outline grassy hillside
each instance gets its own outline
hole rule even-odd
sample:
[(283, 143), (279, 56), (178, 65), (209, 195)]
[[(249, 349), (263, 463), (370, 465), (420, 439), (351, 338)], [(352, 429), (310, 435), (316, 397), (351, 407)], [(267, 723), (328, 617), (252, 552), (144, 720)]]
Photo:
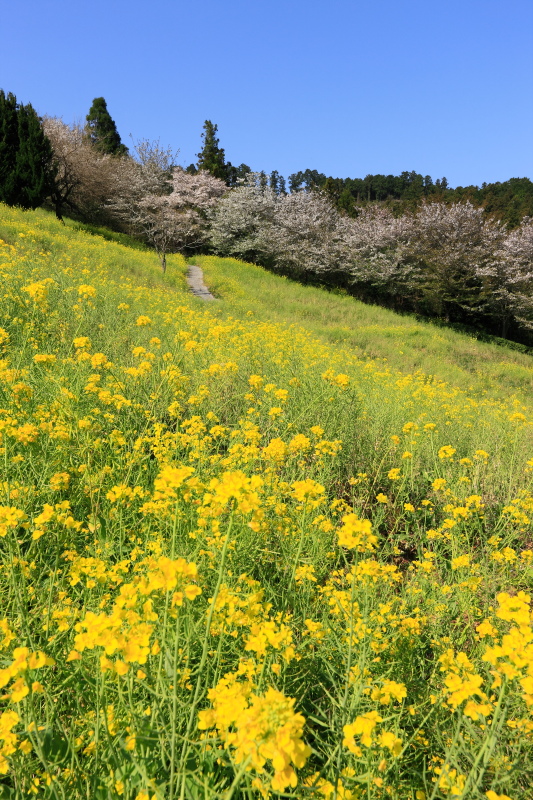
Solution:
[(44, 212), (25, 213), (0, 206), (0, 455), (2, 466), (0, 509), (0, 797), (246, 800), (270, 797), (421, 800), (455, 798), (528, 800), (532, 782), (533, 632), (529, 589), (533, 574), (533, 419), (530, 406), (531, 358), (360, 304), (354, 300), (300, 287), (234, 260), (202, 259), (207, 282), (222, 299), (206, 305), (186, 292), (184, 259), (175, 255), (163, 277), (154, 254), (70, 225), (63, 227)]
[(467, 335), (416, 318), (408, 314), (404, 316), (377, 306), (367, 305), (351, 297), (301, 285), (283, 277), (277, 276), (262, 268), (232, 259), (209, 257), (195, 257), (192, 261), (203, 266), (210, 289), (224, 301), (224, 312), (228, 306), (236, 313), (245, 314), (252, 308), (255, 318), (284, 323), (290, 322), (303, 326), (328, 344), (348, 348), (361, 358), (379, 360), (404, 373), (420, 371), (477, 395), (485, 393), (506, 397), (516, 392), (526, 401), (533, 395), (533, 359), (531, 355), (514, 350), (515, 345), (487, 344)]

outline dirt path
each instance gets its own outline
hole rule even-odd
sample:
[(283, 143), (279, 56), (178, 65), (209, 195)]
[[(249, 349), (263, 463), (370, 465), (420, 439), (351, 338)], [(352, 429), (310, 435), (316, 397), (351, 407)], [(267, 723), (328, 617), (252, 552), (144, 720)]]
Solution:
[(189, 265), (187, 276), (187, 281), (193, 294), (202, 299), (207, 301), (216, 299), (209, 291), (203, 281), (203, 271), (198, 265)]

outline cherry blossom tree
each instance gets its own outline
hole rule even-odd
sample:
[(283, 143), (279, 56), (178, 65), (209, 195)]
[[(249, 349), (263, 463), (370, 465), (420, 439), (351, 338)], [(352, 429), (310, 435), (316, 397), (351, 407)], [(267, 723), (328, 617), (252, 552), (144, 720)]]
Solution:
[(159, 142), (151, 143), (146, 140), (135, 146), (136, 158), (127, 166), (127, 180), (122, 180), (118, 197), (111, 199), (108, 204), (113, 213), (129, 226), (130, 231), (155, 249), (160, 261), (162, 269), (166, 271), (166, 257), (169, 252), (190, 250), (203, 245), (207, 234), (207, 214), (227, 189), (225, 183), (206, 172), (202, 172), (192, 175), (175, 166), (176, 155), (168, 148), (161, 147)]
[(210, 243), (216, 252), (258, 262), (274, 268), (297, 274), (320, 274), (339, 268), (344, 250), (343, 235), (344, 221), (324, 195), (312, 192), (302, 192), (289, 195), (279, 194), (266, 184), (260, 173), (250, 173), (241, 186), (229, 192), (218, 204), (211, 216)]
[(267, 263), (270, 254), (269, 233), (274, 221), (275, 210), (278, 202), (278, 196), (272, 189), (261, 184), (259, 173), (249, 173), (239, 186), (227, 193), (219, 202), (210, 214), (210, 242), (214, 251), (221, 255), (231, 256), (254, 262)]
[(51, 143), (55, 162), (57, 169), (55, 183), (50, 198), (57, 216), (61, 221), (66, 210), (89, 221), (107, 221), (106, 204), (112, 196), (116, 194), (121, 181), (125, 179), (130, 159), (114, 157), (100, 153), (90, 144), (81, 125), (67, 125), (61, 118), (45, 117), (43, 121), (44, 130)]
[(266, 251), (276, 263), (277, 268), (298, 275), (310, 274), (320, 276), (340, 269), (346, 260), (347, 254), (346, 220), (333, 207), (330, 200), (322, 193), (312, 191), (278, 196), (275, 202), (272, 223), (263, 233), (264, 246)]
[(515, 323), (526, 329), (533, 329), (533, 218), (526, 217), (518, 228), (508, 233), (502, 241), (494, 259), (489, 263), (477, 269), (477, 273), (483, 284), (483, 296), (487, 313), (499, 320), (501, 327), (501, 336), (506, 338), (510, 324)]
[(495, 254), (505, 235), (504, 226), (488, 217), (482, 208), (476, 208), (469, 202), (448, 205), (444, 203), (428, 203), (423, 205), (413, 217), (411, 234), (404, 250), (402, 257), (410, 266), (417, 285), (429, 312), (450, 320), (463, 321), (480, 312), (482, 307), (480, 271), (490, 266), (496, 258)]
[(412, 269), (405, 257), (406, 246), (413, 234), (413, 216), (407, 215), (397, 218), (388, 209), (378, 206), (369, 206), (357, 209), (359, 215), (353, 219), (346, 218), (346, 243), (347, 255), (345, 267), (351, 282), (363, 295), (371, 297), (373, 292), (398, 293), (411, 290), (409, 283), (412, 278)]

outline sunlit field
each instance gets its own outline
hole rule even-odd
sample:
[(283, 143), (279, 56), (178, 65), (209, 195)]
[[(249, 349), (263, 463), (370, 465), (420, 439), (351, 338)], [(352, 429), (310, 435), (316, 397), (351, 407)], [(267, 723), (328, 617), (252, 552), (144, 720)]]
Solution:
[(306, 328), (326, 343), (351, 349), (362, 358), (378, 360), (405, 373), (422, 370), (426, 376), (434, 376), (468, 391), (469, 395), (480, 396), (484, 393), (505, 398), (516, 392), (524, 399), (533, 397), (533, 360), (525, 347), (512, 342), (502, 348), (503, 340), (492, 337), (494, 344), (487, 344), (443, 326), (419, 319), (410, 314), (400, 315), (380, 307), (362, 303), (344, 294), (301, 285), (256, 266), (228, 258), (198, 256), (190, 260), (202, 266), (213, 291), (225, 301), (220, 308), (226, 312), (228, 307), (235, 313), (244, 315), (252, 307), (255, 318), (283, 323), (294, 322)]
[(334, 800), (442, 800), (530, 800), (533, 781), (533, 622), (530, 593), (533, 574), (533, 420), (529, 395), (533, 374), (531, 357), (281, 279), (232, 260), (198, 259), (219, 302), (206, 304), (187, 293), (185, 259), (172, 255), (164, 277), (153, 253), (61, 224), (44, 212), (20, 212), (0, 205), (0, 588), (0, 798), (242, 800), (285, 797)]

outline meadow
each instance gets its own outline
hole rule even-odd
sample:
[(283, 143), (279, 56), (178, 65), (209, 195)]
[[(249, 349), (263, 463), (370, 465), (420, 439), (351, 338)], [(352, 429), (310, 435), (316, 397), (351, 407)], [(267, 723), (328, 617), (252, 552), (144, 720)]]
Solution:
[(219, 302), (206, 304), (187, 293), (185, 259), (172, 255), (162, 276), (154, 254), (119, 237), (97, 235), (72, 223), (62, 226), (46, 212), (22, 212), (0, 205), (0, 598), (0, 797), (145, 800), (244, 800), (285, 797), (334, 800), (529, 800), (533, 783), (533, 623), (530, 590), (533, 574), (533, 436), (532, 357), (313, 288), (303, 287), (232, 259), (196, 258)]

